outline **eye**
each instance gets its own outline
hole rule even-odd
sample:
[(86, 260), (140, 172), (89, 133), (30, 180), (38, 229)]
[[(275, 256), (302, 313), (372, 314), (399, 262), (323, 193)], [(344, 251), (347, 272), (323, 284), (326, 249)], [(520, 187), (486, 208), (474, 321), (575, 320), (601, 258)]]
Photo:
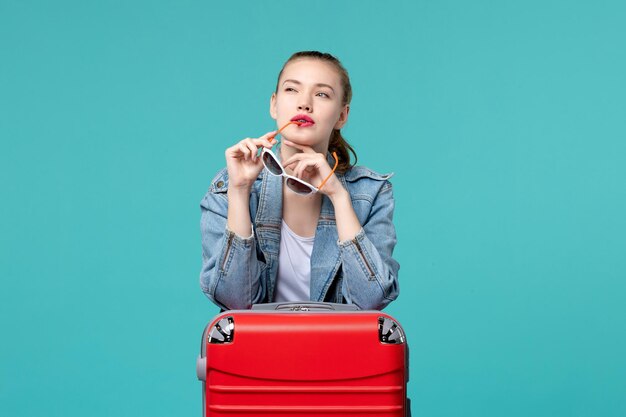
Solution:
[(323, 92), (319, 92), (318, 95), (322, 95), (326, 98), (330, 98), (330, 97), (327, 93)]
[(286, 87), (284, 91), (290, 92), (291, 91), (296, 91), (295, 89), (291, 87)]

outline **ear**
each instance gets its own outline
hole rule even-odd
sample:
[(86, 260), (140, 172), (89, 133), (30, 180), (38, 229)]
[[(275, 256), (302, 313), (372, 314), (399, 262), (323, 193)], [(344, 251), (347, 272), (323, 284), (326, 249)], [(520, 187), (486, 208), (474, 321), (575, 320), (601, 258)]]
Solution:
[(334, 129), (341, 129), (347, 122), (350, 109), (350, 107), (348, 103), (347, 105), (345, 105), (340, 114), (339, 120), (337, 122), (334, 127)]
[(276, 104), (276, 92), (272, 93), (270, 100), (270, 106), (269, 113), (270, 111), (270, 116), (275, 120), (277, 119)]

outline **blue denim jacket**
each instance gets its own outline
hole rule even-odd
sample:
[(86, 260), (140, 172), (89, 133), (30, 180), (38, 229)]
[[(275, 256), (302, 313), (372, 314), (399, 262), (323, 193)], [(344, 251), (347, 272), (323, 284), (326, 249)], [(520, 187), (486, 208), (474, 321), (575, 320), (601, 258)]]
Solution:
[[(362, 228), (353, 239), (339, 242), (333, 204), (327, 196), (323, 195), (321, 211), (317, 226), (311, 258), (310, 300), (356, 304), (359, 308), (381, 310), (398, 296), (398, 263), (392, 256), (397, 239), (393, 222), (394, 200), (389, 175), (382, 175), (360, 166), (355, 166), (344, 174), (336, 174), (349, 193), (353, 207)], [(274, 302), (281, 231), (283, 178), (271, 175), (264, 168), (252, 187), (250, 198), (250, 212), (253, 229), (252, 237), (243, 238), (227, 228), (227, 205), (228, 174), (226, 168), (217, 173), (201, 203), (201, 223), (203, 262), (200, 277), (201, 289), (215, 304), (224, 309), (249, 309), (252, 304)]]

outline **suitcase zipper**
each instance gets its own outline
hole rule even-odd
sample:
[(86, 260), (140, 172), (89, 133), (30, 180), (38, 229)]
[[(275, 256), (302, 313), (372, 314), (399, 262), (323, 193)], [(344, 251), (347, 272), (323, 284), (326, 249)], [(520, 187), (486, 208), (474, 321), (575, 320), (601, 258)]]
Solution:
[(221, 267), (221, 271), (223, 272), (227, 261), (232, 243), (232, 241), (234, 237), (234, 233), (231, 232), (228, 239), (226, 251)]
[(370, 279), (374, 279), (375, 275), (366, 258), (358, 241), (356, 237), (352, 240), (356, 246), (359, 253), (368, 270), (370, 275)]

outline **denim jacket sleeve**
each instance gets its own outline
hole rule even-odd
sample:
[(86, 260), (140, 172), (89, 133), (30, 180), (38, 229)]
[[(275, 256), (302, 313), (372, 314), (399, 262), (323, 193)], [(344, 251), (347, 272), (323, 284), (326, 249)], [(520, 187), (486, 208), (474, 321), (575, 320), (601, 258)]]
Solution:
[(202, 290), (211, 301), (223, 309), (246, 309), (255, 303), (261, 302), (263, 295), (263, 291), (260, 281), (262, 266), (256, 255), (256, 240), (253, 232), (251, 237), (241, 237), (227, 228), (227, 211), (228, 207), (226, 179), (216, 179), (225, 177), (224, 171), (220, 171), (212, 183), (211, 187), (201, 202), (202, 266), (200, 277), (200, 285)]
[(385, 180), (373, 201), (371, 211), (361, 229), (353, 239), (338, 243), (341, 256), (343, 272), (342, 293), (346, 302), (356, 304), (362, 309), (370, 309), (381, 310), (397, 297), (399, 292), (398, 277), (399, 263), (391, 256), (397, 240), (393, 221), (394, 201), (391, 182)]

